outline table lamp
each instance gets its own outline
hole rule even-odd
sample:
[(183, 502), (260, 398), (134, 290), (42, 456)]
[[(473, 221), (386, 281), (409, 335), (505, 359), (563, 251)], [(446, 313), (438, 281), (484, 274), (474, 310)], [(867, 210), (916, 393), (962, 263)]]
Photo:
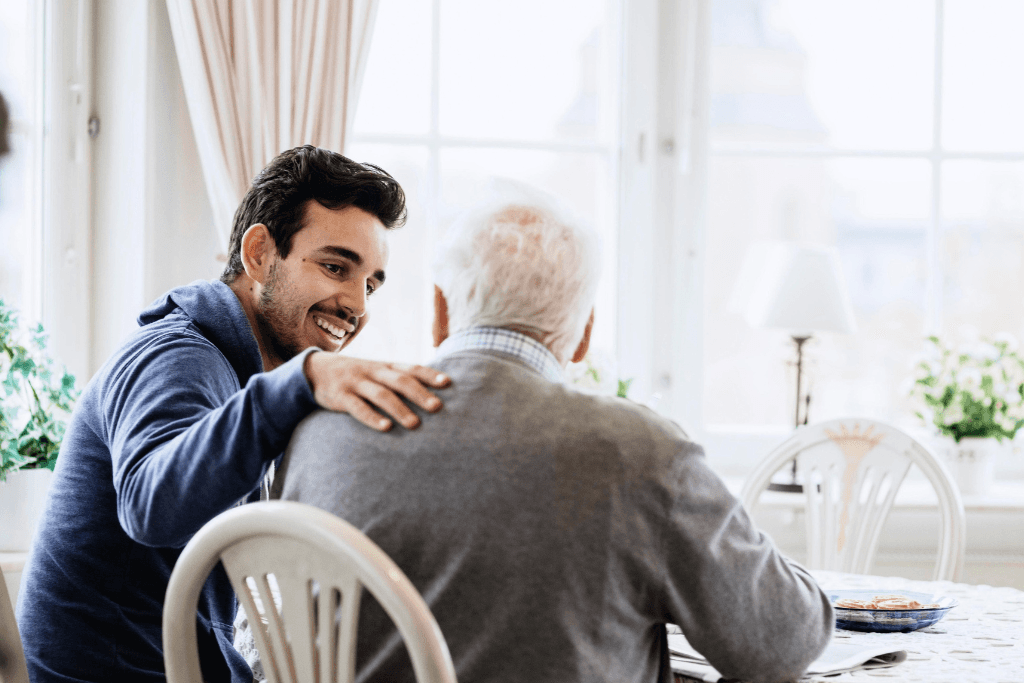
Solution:
[[(795, 428), (808, 422), (810, 394), (804, 395), (802, 384), (804, 346), (814, 333), (822, 331), (848, 333), (856, 332), (856, 323), (836, 248), (789, 242), (759, 242), (748, 248), (730, 306), (734, 310), (739, 309), (747, 323), (754, 327), (788, 330), (796, 347), (796, 403), (794, 413)], [(770, 489), (794, 492), (802, 491), (802, 487), (796, 483), (796, 463), (794, 459), (791, 484), (771, 484)]]

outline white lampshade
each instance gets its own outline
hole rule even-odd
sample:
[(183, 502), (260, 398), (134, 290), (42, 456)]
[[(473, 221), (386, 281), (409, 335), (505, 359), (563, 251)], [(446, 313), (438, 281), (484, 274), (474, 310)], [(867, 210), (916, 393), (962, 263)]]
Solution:
[(817, 331), (856, 332), (856, 323), (836, 249), (822, 246), (787, 242), (759, 242), (749, 248), (729, 307), (741, 313), (747, 322), (754, 327), (787, 329), (796, 334), (809, 334)]

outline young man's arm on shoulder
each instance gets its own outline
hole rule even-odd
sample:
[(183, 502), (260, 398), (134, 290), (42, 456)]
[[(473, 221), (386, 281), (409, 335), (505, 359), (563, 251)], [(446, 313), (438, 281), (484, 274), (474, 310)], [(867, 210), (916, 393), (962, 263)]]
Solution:
[(723, 676), (758, 682), (785, 681), (798, 678), (827, 645), (834, 629), (834, 615), (827, 597), (805, 570), (782, 556), (767, 537), (756, 529), (740, 502), (728, 492), (719, 478), (708, 468), (697, 446), (694, 453), (681, 456), (677, 495), (671, 511), (667, 533), (669, 619), (679, 624), (690, 642)]

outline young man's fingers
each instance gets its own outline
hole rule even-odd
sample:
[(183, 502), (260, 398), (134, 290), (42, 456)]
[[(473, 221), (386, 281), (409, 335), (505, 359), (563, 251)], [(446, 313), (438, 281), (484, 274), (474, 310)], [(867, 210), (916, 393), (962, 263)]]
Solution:
[(357, 396), (350, 394), (339, 408), (363, 424), (375, 430), (383, 432), (390, 430), (393, 424), (391, 420), (386, 418), (376, 411), (367, 403)]
[(411, 365), (407, 364), (391, 363), (390, 367), (397, 371), (404, 372), (412, 375), (420, 382), (427, 385), (440, 388), (448, 386), (451, 381), (448, 376), (432, 368), (419, 365)]
[(394, 369), (381, 369), (375, 373), (373, 379), (393, 390), (418, 406), (430, 412), (434, 412), (440, 409), (442, 404), (440, 399), (424, 387), (419, 378), (412, 374)]
[(372, 404), (379, 410), (390, 416), (408, 429), (412, 429), (419, 425), (419, 418), (394, 392), (384, 385), (370, 379), (366, 379), (358, 385), (357, 391), (360, 396)]

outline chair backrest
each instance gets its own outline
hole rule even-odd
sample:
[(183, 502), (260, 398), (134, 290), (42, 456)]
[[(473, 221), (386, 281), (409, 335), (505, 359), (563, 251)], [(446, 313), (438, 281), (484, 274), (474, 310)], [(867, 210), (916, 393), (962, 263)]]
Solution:
[[(191, 683), (202, 680), (196, 640), (196, 614), (201, 587), (217, 562), (221, 560), (249, 619), (267, 682), (349, 683), (354, 679), (356, 631), (362, 589), (368, 590), (393, 620), (406, 645), (417, 681), (424, 683), (456, 683), (451, 657), (439, 628), (422, 597), (397, 565), (374, 543), (350, 524), (323, 510), (295, 502), (271, 501), (245, 505), (226, 511), (204, 526), (185, 547), (172, 573), (166, 595), (163, 619), (163, 640), (167, 683)], [(255, 586), (268, 624), (262, 626), (251, 586)], [(276, 607), (270, 581), (280, 591), (280, 608)]]
[(4, 578), (0, 572), (0, 683), (29, 683), (26, 661), (14, 612)]
[(872, 563), (884, 521), (891, 509), (898, 489), (912, 464), (917, 465), (935, 489), (940, 515), (938, 559), (933, 576), (935, 580), (950, 580), (960, 577), (965, 545), (965, 516), (959, 492), (942, 463), (926, 448), (899, 429), (875, 420), (844, 418), (802, 427), (761, 462), (745, 483), (741, 496), (744, 506), (750, 512), (776, 472), (796, 459), (798, 473), (803, 485), (809, 568), (867, 574)]

